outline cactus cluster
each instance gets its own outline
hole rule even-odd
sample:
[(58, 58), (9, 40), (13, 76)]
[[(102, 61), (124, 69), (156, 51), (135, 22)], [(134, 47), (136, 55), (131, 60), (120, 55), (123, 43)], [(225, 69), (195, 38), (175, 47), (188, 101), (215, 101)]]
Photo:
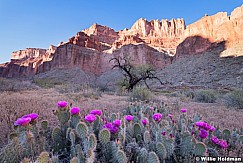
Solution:
[(16, 128), (16, 132), (11, 133), (9, 137), (9, 143), (0, 150), (0, 162), (47, 162), (54, 163), (61, 162), (82, 163), (105, 162), (116, 162), (120, 163), (133, 162), (145, 163), (174, 162), (195, 162), (195, 156), (211, 156), (215, 157), (230, 150), (238, 150), (239, 157), (241, 157), (243, 140), (242, 131), (234, 129), (231, 131), (227, 129), (222, 130), (217, 126), (214, 127), (202, 121), (200, 116), (195, 114), (190, 119), (185, 108), (181, 109), (181, 116), (175, 117), (170, 113), (168, 108), (164, 103), (154, 104), (145, 104), (139, 103), (131, 105), (120, 113), (111, 113), (107, 110), (93, 110), (83, 119), (80, 114), (80, 109), (76, 108), (74, 109), (69, 107), (66, 102), (63, 101), (58, 104), (58, 108), (54, 113), (60, 122), (58, 126), (50, 127), (47, 120), (39, 123), (23, 123)]

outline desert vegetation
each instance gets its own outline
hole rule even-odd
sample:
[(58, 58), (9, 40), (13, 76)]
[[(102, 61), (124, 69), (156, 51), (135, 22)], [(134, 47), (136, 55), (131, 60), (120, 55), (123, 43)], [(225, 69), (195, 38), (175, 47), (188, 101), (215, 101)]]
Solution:
[[(2, 91), (0, 95), (1, 121), (1, 149), (0, 156), (1, 162), (42, 162), (151, 162), (193, 162), (196, 156), (227, 156), (242, 157), (242, 124), (243, 114), (241, 107), (242, 91), (238, 90), (225, 93), (219, 91), (209, 90), (188, 90), (154, 91), (150, 90), (142, 85), (134, 87), (133, 91), (126, 91), (121, 97), (119, 92), (103, 92), (98, 89), (88, 85), (81, 85), (77, 91), (70, 91), (69, 86), (63, 83), (46, 87), (45, 85), (30, 82), (32, 86), (31, 89), (12, 89)], [(8, 157), (9, 153), (14, 153), (13, 157)], [(234, 121), (236, 117), (239, 121)]]
[[(241, 157), (243, 139), (242, 130), (236, 129), (222, 129), (210, 123), (203, 121), (201, 116), (197, 114), (189, 114), (188, 109), (184, 108), (179, 110), (177, 115), (171, 114), (171, 112), (164, 103), (157, 103), (151, 102), (147, 103), (139, 102), (130, 106), (118, 113), (113, 112), (107, 109), (101, 110), (95, 109), (85, 113), (81, 116), (80, 108), (76, 107), (70, 107), (66, 101), (58, 101), (57, 108), (53, 113), (59, 121), (55, 127), (50, 127), (48, 120), (37, 121), (41, 117), (36, 113), (30, 113), (18, 118), (14, 123), (15, 131), (11, 133), (8, 138), (8, 144), (1, 149), (0, 158), (2, 162), (30, 162), (36, 160), (39, 162), (117, 162), (121, 163), (132, 162), (195, 162), (195, 156), (216, 156), (234, 154), (234, 156)], [(8, 156), (12, 153), (12, 157)]]
[[(0, 162), (52, 162), (56, 163), (63, 162), (81, 163), (86, 162), (116, 162), (120, 163), (131, 162), (194, 162), (196, 156), (227, 156), (242, 157), (243, 130), (242, 126), (243, 120), (243, 94), (241, 89), (226, 90), (183, 87), (162, 89), (163, 83), (156, 75), (156, 71), (150, 65), (134, 65), (126, 58), (113, 58), (114, 66), (122, 73), (123, 77), (116, 80), (116, 89), (103, 89), (88, 80), (82, 84), (71, 82), (62, 76), (58, 78), (35, 77), (30, 80), (0, 78), (0, 107), (2, 111), (0, 115), (1, 123), (1, 139)], [(159, 86), (155, 87), (149, 86), (156, 80)], [(12, 157), (8, 156), (12, 153)]]

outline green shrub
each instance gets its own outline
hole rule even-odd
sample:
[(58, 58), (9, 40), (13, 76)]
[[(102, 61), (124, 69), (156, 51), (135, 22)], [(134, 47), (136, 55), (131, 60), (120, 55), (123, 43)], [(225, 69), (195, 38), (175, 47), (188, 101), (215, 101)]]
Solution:
[(236, 90), (238, 91), (234, 91), (225, 95), (224, 98), (224, 102), (227, 107), (233, 107), (239, 109), (243, 109), (243, 90)]
[(127, 94), (127, 89), (129, 85), (130, 84), (126, 81), (122, 79), (123, 80), (118, 80), (116, 83), (116, 94), (122, 96)]
[(140, 87), (135, 87), (131, 93), (130, 94), (130, 100), (133, 101), (144, 101), (149, 100), (153, 97), (152, 96), (151, 90), (150, 92), (147, 88), (139, 86)]
[(196, 102), (211, 103), (215, 103), (217, 99), (218, 95), (215, 91), (211, 90), (199, 90), (197, 91), (196, 91), (194, 95), (194, 99)]
[(53, 88), (57, 86), (58, 85), (62, 85), (63, 83), (59, 81), (53, 79), (43, 78), (34, 78), (34, 83), (39, 86), (43, 88), (49, 89), (47, 88)]

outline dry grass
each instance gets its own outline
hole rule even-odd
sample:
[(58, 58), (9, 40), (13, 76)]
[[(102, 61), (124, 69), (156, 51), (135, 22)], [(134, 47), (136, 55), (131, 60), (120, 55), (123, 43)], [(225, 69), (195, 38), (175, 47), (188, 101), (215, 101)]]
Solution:
[(198, 113), (201, 115), (203, 120), (210, 123), (215, 125), (218, 126), (223, 129), (227, 128), (232, 129), (232, 128), (243, 129), (243, 110), (236, 110), (231, 108), (227, 108), (227, 107), (221, 104), (215, 103), (203, 103), (193, 102), (192, 100), (186, 99), (181, 100), (181, 98), (177, 97), (176, 97), (159, 96), (159, 100), (160, 99), (169, 105), (172, 113), (176, 116), (180, 114), (180, 109), (183, 108), (187, 108), (188, 110), (188, 116)]
[(93, 109), (106, 109), (104, 108), (110, 109), (114, 111), (116, 110), (123, 109), (128, 104), (127, 97), (116, 96), (112, 95), (103, 95), (98, 98), (87, 97), (89, 98), (84, 97), (82, 92), (80, 93), (71, 93), (61, 94), (53, 89), (47, 89), (49, 90), (42, 89), (37, 90), (33, 90), (14, 92), (4, 92), (0, 93), (0, 108), (1, 112), (0, 117), (1, 122), (0, 127), (1, 132), (0, 134), (1, 140), (0, 144), (2, 145), (7, 139), (8, 135), (13, 129), (13, 123), (17, 118), (30, 113), (34, 112), (39, 114), (39, 121), (44, 120), (48, 120), (51, 125), (57, 125), (57, 119), (53, 114), (53, 110), (57, 109), (56, 105), (58, 101), (63, 100), (68, 101), (73, 106), (80, 107), (82, 111), (81, 111), (83, 115)]

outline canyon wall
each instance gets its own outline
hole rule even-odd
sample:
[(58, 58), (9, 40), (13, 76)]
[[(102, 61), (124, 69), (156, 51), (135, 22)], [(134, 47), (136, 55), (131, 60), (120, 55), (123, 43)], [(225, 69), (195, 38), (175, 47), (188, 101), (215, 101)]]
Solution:
[(192, 55), (199, 54), (211, 49), (216, 46), (223, 44), (225, 51), (221, 53), (223, 57), (232, 56), (236, 56), (243, 55), (234, 49), (243, 50), (243, 23), (243, 6), (236, 8), (229, 17), (226, 12), (220, 12), (211, 16), (205, 16), (194, 23), (186, 26), (184, 19), (172, 19), (170, 20), (164, 19), (160, 21), (156, 20), (147, 21), (146, 19), (140, 19), (135, 22), (130, 29), (116, 31), (108, 27), (97, 24), (92, 25), (90, 28), (80, 31), (66, 42), (61, 42), (57, 47), (51, 46), (47, 49), (29, 48), (11, 53), (13, 54), (10, 62), (0, 65), (0, 76), (5, 77), (13, 77), (28, 76), (52, 70), (58, 68), (70, 68), (77, 67), (94, 74), (99, 75), (108, 70), (112, 67), (112, 63), (108, 62), (112, 57), (119, 56), (130, 55), (133, 60), (134, 64), (150, 64), (157, 68), (163, 68), (172, 63), (172, 56), (179, 58), (188, 55)]

